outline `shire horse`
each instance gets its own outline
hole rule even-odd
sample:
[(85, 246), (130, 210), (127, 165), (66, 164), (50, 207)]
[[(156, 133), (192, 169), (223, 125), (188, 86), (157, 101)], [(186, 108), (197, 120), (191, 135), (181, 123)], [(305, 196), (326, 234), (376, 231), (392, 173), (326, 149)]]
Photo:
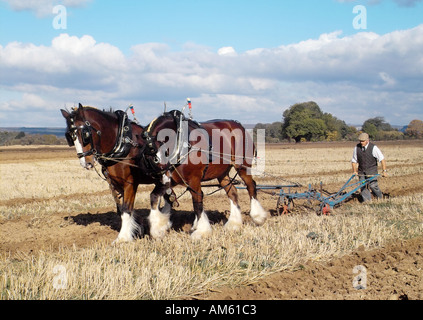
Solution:
[[(172, 202), (175, 198), (172, 188), (178, 185), (185, 185), (191, 193), (195, 215), (192, 231), (192, 239), (199, 239), (210, 234), (212, 230), (206, 213), (203, 207), (203, 195), (200, 182), (217, 179), (230, 199), (230, 215), (225, 227), (230, 230), (238, 230), (242, 225), (242, 220), (237, 191), (228, 173), (233, 167), (246, 185), (251, 201), (250, 217), (258, 225), (264, 224), (267, 214), (258, 201), (256, 185), (249, 172), (252, 157), (246, 157), (247, 150), (239, 147), (243, 143), (247, 144), (248, 136), (240, 123), (229, 120), (213, 120), (199, 124), (194, 121), (186, 120), (180, 111), (172, 111), (161, 115), (144, 128), (129, 120), (123, 111), (107, 112), (80, 105), (71, 112), (60, 110), (67, 123), (66, 137), (70, 146), (75, 146), (82, 167), (92, 169), (97, 161), (102, 167), (102, 171), (108, 182), (117, 205), (117, 211), (121, 214), (122, 224), (119, 234), (115, 242), (131, 241), (138, 236), (143, 236), (144, 231), (143, 226), (136, 222), (133, 214), (135, 195), (139, 184), (156, 184), (150, 195), (151, 210), (149, 215), (150, 235), (154, 238), (162, 238), (171, 227), (170, 216)], [(166, 203), (160, 208), (161, 196)]]
[(110, 188), (122, 221), (120, 232), (114, 243), (129, 241), (144, 234), (143, 226), (136, 222), (133, 213), (135, 197), (139, 184), (149, 184), (158, 183), (154, 178), (141, 171), (136, 164), (139, 156), (139, 148), (134, 139), (143, 132), (143, 128), (128, 120), (126, 113), (121, 111), (107, 112), (90, 107), (83, 107), (80, 103), (78, 108), (74, 108), (71, 113), (62, 109), (61, 112), (67, 123), (66, 139), (69, 145), (75, 147), (81, 166), (86, 169), (93, 169), (97, 161), (102, 167), (102, 172)]

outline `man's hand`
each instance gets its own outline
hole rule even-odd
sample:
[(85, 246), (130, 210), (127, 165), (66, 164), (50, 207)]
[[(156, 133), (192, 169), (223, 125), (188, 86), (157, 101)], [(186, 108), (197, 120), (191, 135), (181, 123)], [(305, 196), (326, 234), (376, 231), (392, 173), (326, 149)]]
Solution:
[(358, 175), (358, 164), (353, 162), (352, 163), (352, 167), (353, 175), (356, 176)]

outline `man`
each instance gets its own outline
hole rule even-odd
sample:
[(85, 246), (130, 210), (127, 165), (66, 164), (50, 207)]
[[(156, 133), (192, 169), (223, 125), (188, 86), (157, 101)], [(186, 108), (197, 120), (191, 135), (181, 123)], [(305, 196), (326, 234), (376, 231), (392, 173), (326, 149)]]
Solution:
[[(378, 147), (369, 141), (369, 135), (366, 133), (361, 133), (358, 138), (360, 141), (354, 149), (352, 161), (352, 165), (353, 173), (359, 176), (359, 180), (364, 180), (371, 176), (378, 174), (378, 162), (380, 162), (382, 166), (382, 177), (387, 177), (386, 161), (383, 154)], [(377, 179), (373, 179), (368, 185), (368, 189), (365, 185), (361, 190), (361, 194), (363, 198), (363, 201), (368, 201), (372, 199), (370, 189), (378, 199), (382, 199), (383, 195), (379, 188)]]

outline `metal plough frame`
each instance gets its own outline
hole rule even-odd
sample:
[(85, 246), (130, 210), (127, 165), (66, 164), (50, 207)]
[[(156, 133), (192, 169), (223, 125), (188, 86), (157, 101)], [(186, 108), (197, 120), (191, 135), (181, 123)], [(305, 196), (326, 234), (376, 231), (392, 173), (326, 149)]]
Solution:
[[(339, 190), (338, 192), (331, 194), (323, 190), (321, 182), (320, 185), (320, 192), (312, 188), (310, 183), (308, 190), (304, 192), (291, 192), (291, 190), (301, 187), (301, 184), (278, 185), (258, 185), (256, 186), (258, 190), (280, 190), (276, 210), (278, 214), (287, 214), (294, 204), (294, 199), (302, 199), (310, 201), (308, 202), (316, 201), (320, 202), (319, 208), (317, 209), (317, 213), (326, 215), (329, 214), (330, 210), (339, 205), (351, 197), (354, 193), (374, 180), (380, 175), (378, 174), (356, 182), (351, 181), (357, 176), (353, 174)], [(245, 189), (245, 187), (236, 187), (239, 189)]]

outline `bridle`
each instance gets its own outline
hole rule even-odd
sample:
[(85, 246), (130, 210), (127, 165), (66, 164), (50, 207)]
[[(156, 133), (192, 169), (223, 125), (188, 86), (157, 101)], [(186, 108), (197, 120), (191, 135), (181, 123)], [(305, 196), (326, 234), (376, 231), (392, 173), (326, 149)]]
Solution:
[(90, 122), (88, 120), (84, 121), (84, 124), (80, 126), (75, 126), (75, 118), (71, 115), (70, 120), (71, 126), (70, 124), (69, 129), (65, 134), (66, 138), (69, 146), (74, 146), (77, 139), (77, 131), (80, 130), (81, 132), (81, 137), (83, 148), (90, 143), (91, 149), (85, 152), (77, 153), (78, 158), (80, 158), (92, 155), (96, 156), (98, 154), (93, 142), (92, 131), (94, 131), (101, 138), (101, 131), (94, 129)]
[(127, 116), (127, 113), (119, 110), (114, 113), (117, 115), (119, 124), (118, 132), (115, 143), (112, 149), (106, 153), (99, 152), (100, 149), (94, 145), (93, 134), (94, 132), (101, 139), (102, 132), (93, 126), (88, 120), (82, 119), (84, 125), (76, 126), (75, 121), (75, 115), (71, 115), (69, 119), (70, 123), (69, 128), (65, 135), (69, 146), (74, 146), (77, 138), (78, 140), (77, 131), (81, 130), (81, 138), (83, 147), (90, 145), (90, 150), (77, 153), (78, 158), (82, 158), (88, 156), (93, 155), (100, 164), (107, 167), (116, 163), (115, 159), (122, 159), (126, 157), (132, 147), (138, 147), (138, 144), (132, 140), (132, 133), (130, 121)]

